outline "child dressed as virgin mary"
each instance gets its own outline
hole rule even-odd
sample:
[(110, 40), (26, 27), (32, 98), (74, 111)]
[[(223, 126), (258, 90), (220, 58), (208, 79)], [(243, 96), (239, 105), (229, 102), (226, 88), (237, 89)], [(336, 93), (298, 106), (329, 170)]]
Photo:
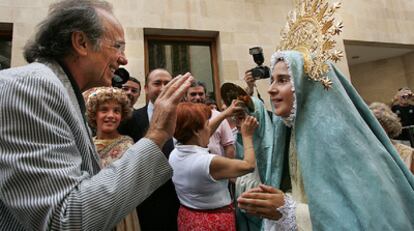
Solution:
[[(262, 230), (414, 230), (414, 178), (399, 156), (383, 129), (367, 106), (349, 82), (328, 59), (337, 60), (339, 52), (329, 50), (333, 46), (322, 46), (328, 41), (333, 42), (329, 38), (321, 36), (318, 44), (314, 45), (316, 39), (311, 39), (312, 43), (304, 44), (305, 36), (299, 36), (295, 30), (287, 40), (282, 35), (282, 48), (291, 50), (275, 52), (271, 60), (272, 77), (269, 92), (274, 114), (273, 123), (273, 150), (271, 155), (263, 156), (257, 153), (257, 165), (262, 185), (246, 191), (238, 199), (238, 207), (247, 213), (263, 218)], [(324, 1), (305, 1), (300, 5), (301, 9), (295, 16), (296, 23), (303, 23), (310, 20), (300, 21), (302, 16), (309, 16), (311, 10), (324, 8)], [(320, 29), (326, 34), (337, 34), (338, 27)], [(334, 6), (325, 11), (332, 11), (339, 6)], [(321, 18), (322, 24), (331, 20)], [(319, 4), (314, 8), (308, 2)], [(307, 27), (308, 32), (298, 31), (304, 33), (314, 33)]]

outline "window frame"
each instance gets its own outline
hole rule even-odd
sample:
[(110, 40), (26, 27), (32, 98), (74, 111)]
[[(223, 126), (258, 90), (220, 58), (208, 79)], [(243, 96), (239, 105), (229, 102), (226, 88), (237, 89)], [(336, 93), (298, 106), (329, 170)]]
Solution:
[[(11, 45), (10, 48), (10, 58), (9, 56), (10, 62), (10, 68), (12, 65), (12, 58), (13, 34), (14, 24), (10, 22), (0, 22), (0, 39), (4, 40), (9, 41)], [(2, 70), (1, 68), (0, 70)]]
[(221, 106), (220, 81), (218, 68), (217, 53), (217, 37), (210, 37), (188, 36), (179, 36), (157, 35), (144, 35), (144, 53), (145, 59), (144, 57), (145, 69), (145, 77), (149, 72), (149, 60), (148, 41), (159, 41), (166, 42), (170, 41), (172, 42), (195, 43), (200, 42), (209, 44), (210, 48), (212, 71), (213, 79), (214, 91), (216, 102), (219, 107)]

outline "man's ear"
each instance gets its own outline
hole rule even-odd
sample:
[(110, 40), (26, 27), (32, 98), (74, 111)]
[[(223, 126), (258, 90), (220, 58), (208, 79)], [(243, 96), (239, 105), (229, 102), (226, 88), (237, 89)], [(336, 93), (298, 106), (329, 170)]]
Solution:
[(91, 45), (85, 33), (81, 31), (76, 31), (74, 32), (73, 32), (71, 37), (72, 47), (75, 53), (80, 56), (86, 56), (88, 53), (88, 46), (90, 46)]

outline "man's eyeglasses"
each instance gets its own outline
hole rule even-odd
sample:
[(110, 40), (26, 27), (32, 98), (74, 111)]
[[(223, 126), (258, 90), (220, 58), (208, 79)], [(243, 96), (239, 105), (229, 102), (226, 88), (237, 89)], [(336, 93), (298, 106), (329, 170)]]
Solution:
[(105, 40), (101, 40), (108, 46), (109, 44), (109, 48), (113, 48), (117, 50), (118, 52), (123, 53), (125, 52), (125, 49), (126, 43), (122, 41), (117, 41)]

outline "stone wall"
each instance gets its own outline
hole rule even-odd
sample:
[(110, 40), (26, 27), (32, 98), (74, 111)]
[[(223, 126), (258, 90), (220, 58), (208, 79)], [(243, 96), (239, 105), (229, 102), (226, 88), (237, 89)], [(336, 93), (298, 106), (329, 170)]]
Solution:
[(353, 77), (352, 82), (357, 90), (367, 103), (377, 101), (386, 103), (390, 103), (397, 90), (402, 87), (407, 86), (414, 90), (414, 68), (412, 64), (414, 63), (414, 52), (413, 52), (406, 55), (367, 63), (350, 66), (350, 72)]
[[(184, 29), (218, 31), (217, 47), (220, 82), (230, 81), (243, 85), (242, 79), (245, 70), (251, 68), (255, 65), (251, 57), (248, 53), (248, 48), (257, 45), (263, 46), (267, 63), (279, 40), (279, 33), (285, 22), (288, 11), (292, 9), (294, 0), (150, 0), (110, 0), (114, 5), (114, 12), (125, 27), (127, 44), (126, 53), (130, 63), (126, 67), (132, 74), (143, 81), (144, 77), (144, 28)], [(342, 8), (339, 12), (339, 17), (343, 19), (345, 26), (344, 33), (339, 40), (339, 47), (343, 49), (343, 39), (348, 40), (382, 42), (400, 44), (414, 44), (414, 31), (407, 28), (414, 28), (414, 2), (410, 0), (389, 0), (385, 1), (369, 0), (345, 0)], [(46, 16), (48, 6), (53, 0), (0, 0), (0, 22), (14, 22), (12, 57), (12, 66), (23, 65), (22, 48), (27, 40), (33, 32), (36, 24)], [(267, 81), (261, 81), (258, 86), (267, 103)], [(349, 75), (348, 65), (345, 59), (338, 65), (345, 74)], [(144, 104), (145, 97), (141, 96), (138, 105)]]

